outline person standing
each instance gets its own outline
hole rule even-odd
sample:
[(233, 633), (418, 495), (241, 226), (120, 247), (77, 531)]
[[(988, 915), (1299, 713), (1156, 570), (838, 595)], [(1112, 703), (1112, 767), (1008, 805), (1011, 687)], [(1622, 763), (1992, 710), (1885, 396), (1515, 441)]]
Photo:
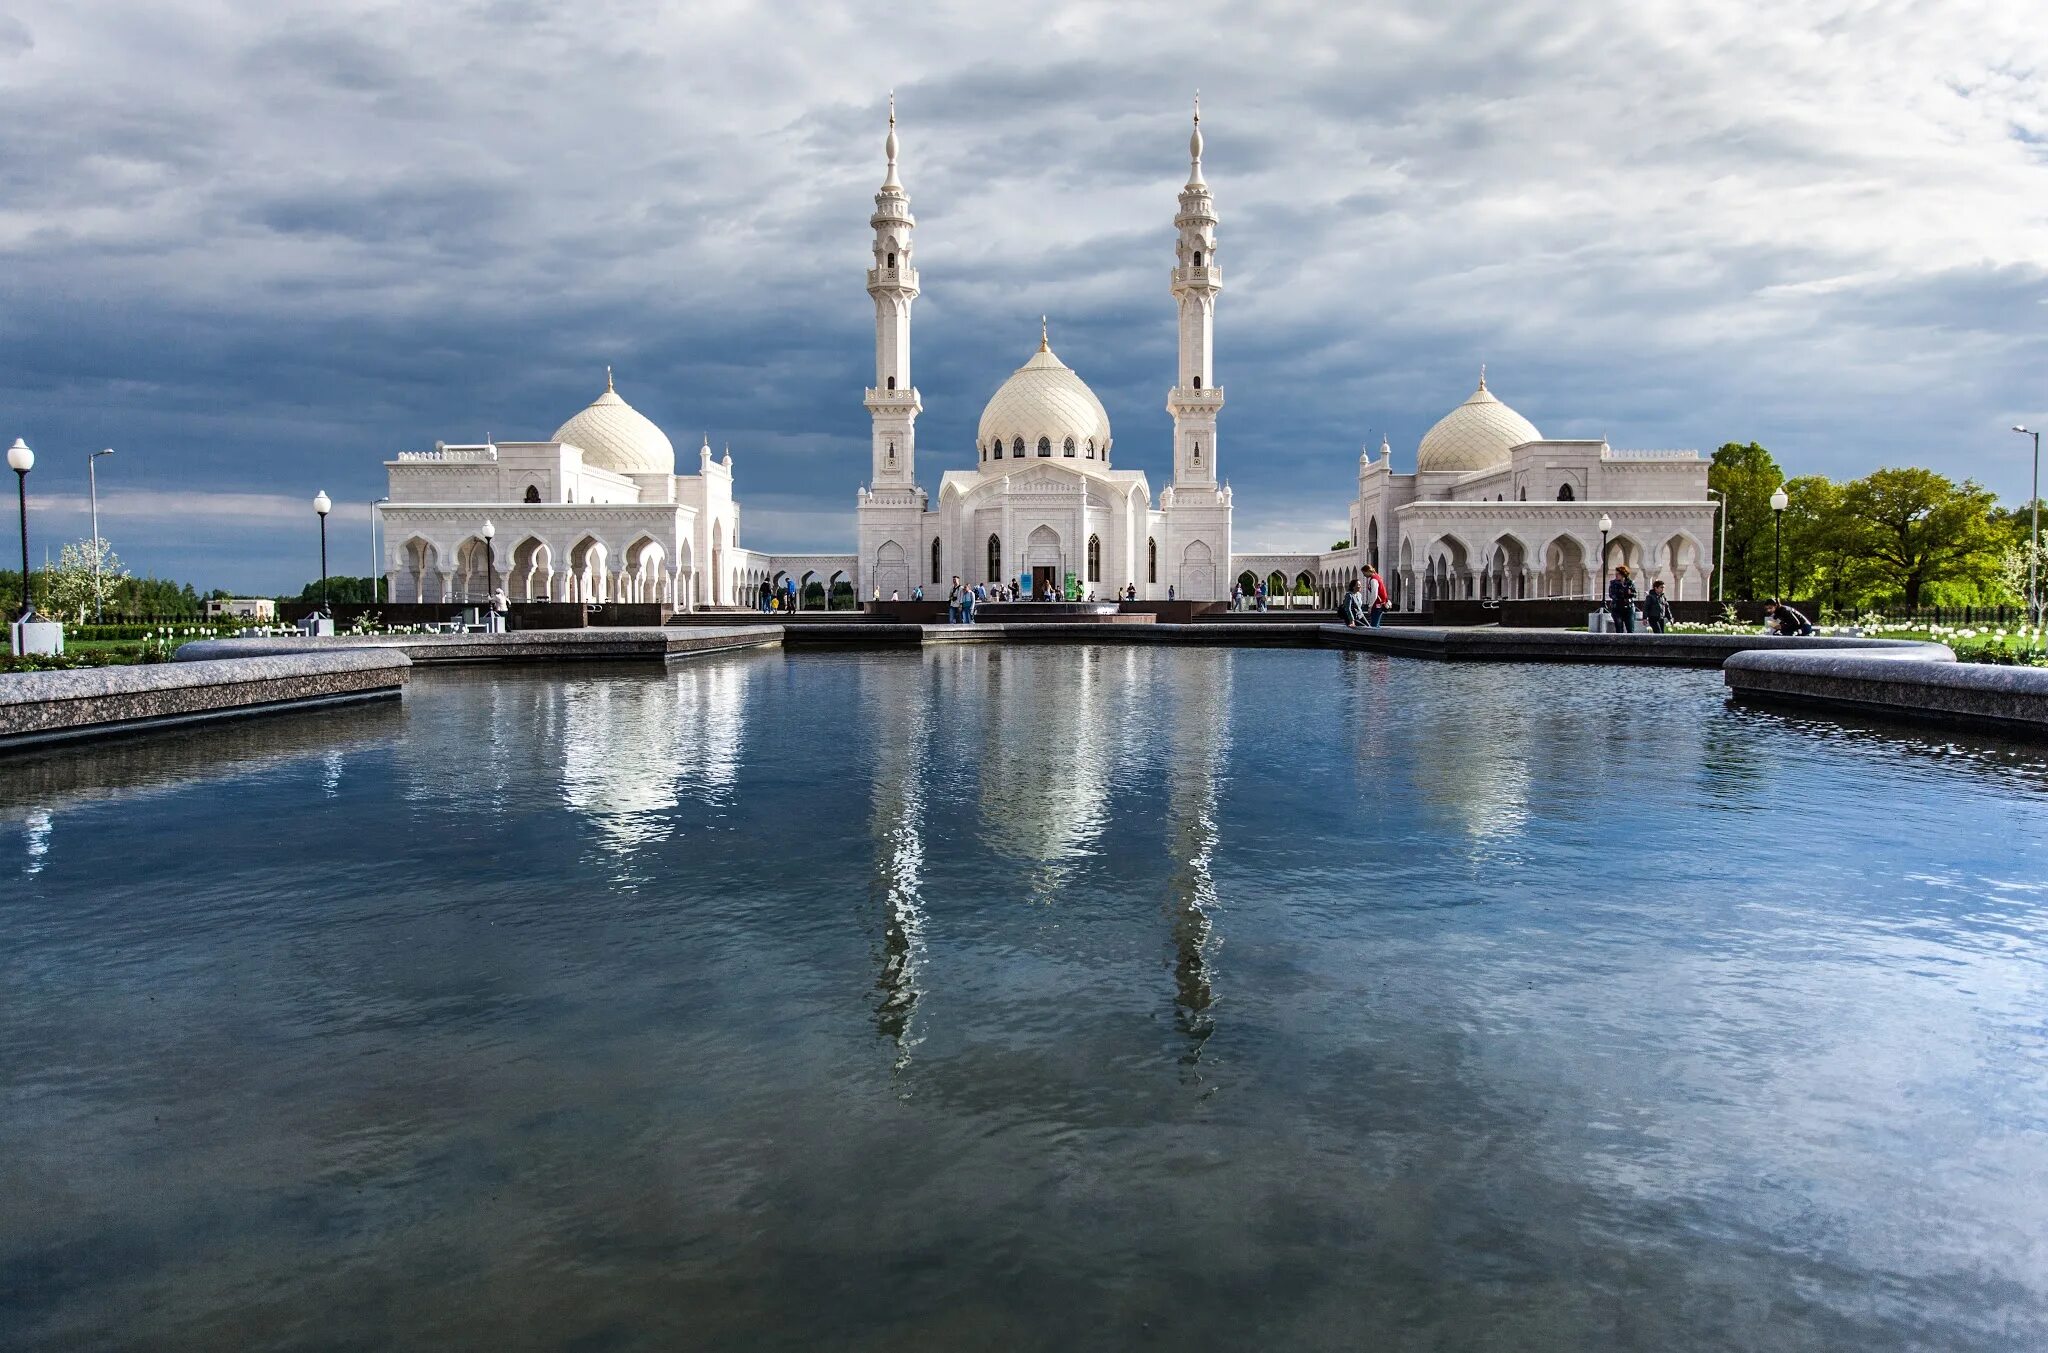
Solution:
[(765, 614), (771, 611), (771, 588), (769, 582), (763, 579), (758, 586), (758, 603), (760, 611)]
[(1383, 580), (1375, 568), (1369, 565), (1366, 571), (1365, 587), (1368, 594), (1366, 598), (1369, 626), (1374, 629), (1380, 629), (1383, 615), (1390, 605), (1390, 596)]
[(948, 623), (962, 623), (964, 618), (963, 613), (963, 597), (965, 593), (960, 575), (953, 575), (947, 599), (947, 613)]
[(1233, 583), (1230, 608), (1232, 612), (1237, 612), (1243, 609), (1243, 603), (1244, 593), (1241, 583)]
[(1631, 577), (1629, 568), (1625, 564), (1616, 566), (1607, 589), (1607, 609), (1615, 630), (1627, 633), (1634, 633), (1634, 604), (1638, 590)]
[(1167, 599), (1170, 603), (1176, 599), (1176, 590), (1175, 585), (1169, 584), (1167, 591)]
[(799, 603), (797, 582), (794, 578), (786, 578), (784, 585), (784, 608), (786, 612), (795, 612), (798, 608)]
[(984, 595), (981, 584), (977, 584), (965, 591), (963, 597), (963, 623), (971, 624), (975, 622), (975, 608)]
[(1654, 581), (1644, 603), (1645, 620), (1653, 633), (1664, 634), (1673, 615), (1673, 609), (1665, 591), (1665, 583), (1662, 579)]

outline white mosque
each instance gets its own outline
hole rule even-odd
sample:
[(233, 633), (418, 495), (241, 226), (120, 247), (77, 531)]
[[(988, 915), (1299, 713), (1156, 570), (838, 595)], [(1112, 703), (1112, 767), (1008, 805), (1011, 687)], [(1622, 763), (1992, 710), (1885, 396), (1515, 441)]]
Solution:
[(394, 602), (481, 601), (496, 577), (515, 601), (653, 603), (684, 610), (753, 605), (761, 587), (795, 583), (806, 606), (941, 587), (952, 578), (1019, 583), (1039, 596), (1073, 578), (1104, 597), (1133, 584), (1143, 599), (1222, 600), (1235, 584), (1310, 595), (1330, 605), (1368, 565), (1381, 570), (1399, 609), (1424, 609), (1439, 600), (1594, 596), (1600, 587), (1600, 554), (1663, 578), (1676, 600), (1710, 596), (1713, 505), (1706, 492), (1707, 464), (1695, 451), (1619, 451), (1598, 440), (1550, 440), (1490, 391), (1485, 382), (1422, 438), (1414, 474), (1395, 474), (1388, 443), (1360, 457), (1345, 548), (1244, 555), (1232, 551), (1232, 490), (1219, 476), (1218, 422), (1225, 396), (1213, 373), (1215, 303), (1222, 286), (1214, 203), (1203, 171), (1200, 108), (1190, 139), (1190, 173), (1179, 194), (1170, 285), (1178, 320), (1178, 369), (1165, 401), (1174, 426), (1172, 479), (1155, 496), (1142, 471), (1113, 469), (1114, 437), (1103, 403), (1054, 352), (1043, 327), (1038, 349), (999, 386), (982, 411), (971, 467), (941, 473), (936, 505), (917, 477), (915, 425), (923, 403), (912, 381), (911, 315), (920, 288), (892, 103), (866, 283), (876, 310), (875, 385), (864, 392), (872, 428), (870, 481), (857, 492), (855, 554), (771, 554), (742, 547), (731, 451), (715, 456), (706, 436), (693, 474), (678, 474), (673, 443), (612, 386), (543, 442), (444, 443), (388, 461), (383, 566)]

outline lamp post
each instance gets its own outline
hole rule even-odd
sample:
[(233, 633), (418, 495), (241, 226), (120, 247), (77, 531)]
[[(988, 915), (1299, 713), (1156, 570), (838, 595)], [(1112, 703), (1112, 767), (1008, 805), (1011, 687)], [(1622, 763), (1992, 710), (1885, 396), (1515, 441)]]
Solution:
[(93, 452), (89, 457), (89, 490), (91, 505), (91, 521), (93, 540), (93, 571), (95, 624), (103, 620), (103, 599), (101, 587), (101, 556), (103, 552), (98, 521), (96, 489), (96, 462), (98, 458), (114, 454), (112, 447)]
[(7, 452), (7, 465), (17, 473), (22, 553), (21, 585), (22, 589), (21, 609), (19, 619), (25, 624), (37, 619), (31, 602), (25, 485), (26, 475), (33, 467), (35, 459), (33, 452), (19, 436)]
[(1603, 512), (1597, 523), (1602, 536), (1602, 541), (1598, 573), (1599, 581), (1596, 587), (1596, 599), (1604, 599), (1604, 589), (1607, 573), (1607, 565), (1610, 533), (1613, 525), (1611, 517)]
[(1718, 533), (1715, 576), (1714, 601), (1721, 602), (1725, 599), (1724, 586), (1725, 544), (1727, 517), (1727, 503), (1725, 491), (1709, 488), (1706, 492), (1717, 500)]
[(482, 526), (481, 535), (486, 546), (487, 580), (486, 600), (490, 599), (495, 592), (494, 549), (495, 526), (493, 521), (486, 519)]
[(1782, 538), (1782, 520), (1784, 512), (1789, 504), (1789, 498), (1782, 486), (1771, 495), (1769, 502), (1774, 515), (1774, 575), (1773, 600), (1782, 603), (1781, 556)]
[(316, 492), (313, 505), (320, 522), (321, 580), (321, 615), (326, 616), (328, 608), (327, 569), (327, 541), (326, 520), (332, 508), (332, 501), (324, 491)]
[(382, 594), (383, 575), (381, 549), (379, 541), (382, 505), (391, 500), (387, 497), (380, 497), (372, 502), (372, 534), (373, 570), (371, 575), (373, 604), (385, 600)]
[(2042, 606), (2038, 583), (2038, 566), (2040, 551), (2040, 491), (2039, 476), (2040, 454), (2040, 432), (2021, 425), (2016, 425), (2011, 429), (2017, 433), (2031, 436), (2033, 440), (2033, 472), (2030, 505), (2031, 514), (2028, 589), (2028, 604), (2030, 620), (2037, 628), (2042, 622)]

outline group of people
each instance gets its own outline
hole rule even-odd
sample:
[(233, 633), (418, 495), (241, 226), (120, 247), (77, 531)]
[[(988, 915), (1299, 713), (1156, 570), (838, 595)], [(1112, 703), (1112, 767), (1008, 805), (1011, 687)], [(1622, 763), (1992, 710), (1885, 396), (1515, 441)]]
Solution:
[[(1630, 633), (1636, 632), (1638, 588), (1627, 565), (1617, 565), (1607, 587), (1605, 610), (1615, 631)], [(1789, 636), (1810, 636), (1816, 632), (1811, 620), (1795, 607), (1773, 600), (1764, 607), (1764, 625), (1767, 633)], [(1640, 607), (1640, 615), (1653, 633), (1666, 633), (1673, 616), (1673, 607), (1665, 591), (1665, 582), (1654, 580)]]
[(757, 588), (759, 609), (764, 613), (776, 611), (793, 612), (799, 609), (799, 597), (795, 579), (785, 579), (779, 590), (764, 579)]
[(1653, 633), (1666, 633), (1673, 616), (1673, 610), (1662, 579), (1654, 580), (1649, 593), (1642, 601), (1639, 610), (1637, 602), (1639, 590), (1627, 565), (1617, 565), (1607, 587), (1605, 609), (1614, 631), (1632, 633), (1637, 631), (1637, 619), (1639, 614)]
[[(1380, 629), (1383, 616), (1391, 601), (1390, 594), (1383, 578), (1374, 567), (1368, 565), (1362, 578), (1351, 579), (1339, 610), (1340, 618), (1347, 627)], [(1264, 590), (1261, 586), (1259, 609), (1264, 610)]]

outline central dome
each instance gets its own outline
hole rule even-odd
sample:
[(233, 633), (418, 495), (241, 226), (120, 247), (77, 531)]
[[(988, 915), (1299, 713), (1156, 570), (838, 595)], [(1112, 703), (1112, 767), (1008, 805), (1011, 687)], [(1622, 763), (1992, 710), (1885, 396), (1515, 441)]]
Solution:
[(557, 429), (551, 441), (573, 445), (584, 451), (585, 464), (626, 475), (674, 475), (676, 458), (673, 445), (661, 429), (617, 395), (608, 369), (606, 390), (593, 402)]
[[(1111, 443), (1110, 422), (1103, 405), (1084, 381), (1057, 358), (1043, 340), (1039, 351), (1005, 381), (985, 406), (978, 428), (979, 459), (984, 472), (1006, 468), (1021, 444), (1026, 461), (1048, 457), (1106, 467)], [(995, 449), (1000, 442), (1002, 466), (998, 466)]]
[(1507, 464), (1511, 447), (1542, 439), (1535, 425), (1487, 391), (1483, 370), (1477, 391), (1438, 422), (1424, 436), (1418, 449), (1417, 472), (1470, 472)]

